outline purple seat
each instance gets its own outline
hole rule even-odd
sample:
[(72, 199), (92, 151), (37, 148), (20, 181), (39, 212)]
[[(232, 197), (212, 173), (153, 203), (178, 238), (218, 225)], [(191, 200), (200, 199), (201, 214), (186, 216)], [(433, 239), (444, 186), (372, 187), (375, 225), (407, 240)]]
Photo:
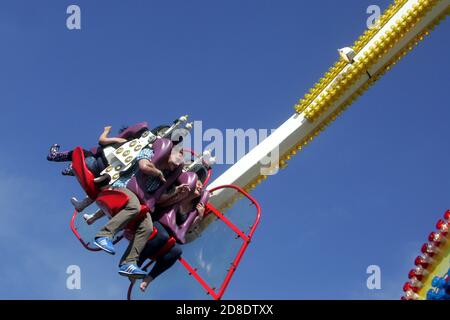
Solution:
[[(182, 224), (178, 225), (177, 222), (177, 213), (180, 207), (180, 203), (178, 203), (164, 210), (158, 221), (170, 232), (177, 241), (182, 244), (186, 243), (185, 237), (187, 232), (191, 226), (199, 220), (198, 213), (196, 209), (195, 209), (188, 213), (186, 220)], [(193, 172), (184, 172), (179, 176), (178, 181), (179, 184), (187, 184), (191, 190), (195, 187), (198, 179), (196, 174)], [(209, 192), (205, 190), (202, 193), (198, 202), (204, 204), (205, 206), (209, 199)]]
[(135, 124), (127, 128), (117, 136), (117, 137), (129, 140), (132, 140), (140, 137), (140, 134), (142, 134), (144, 130), (149, 130), (149, 127), (147, 122), (142, 122)]
[[(180, 164), (177, 169), (175, 169), (169, 177), (166, 177), (166, 182), (153, 193), (146, 192), (146, 184), (149, 178), (149, 177), (139, 171), (127, 184), (127, 188), (136, 194), (142, 204), (146, 205), (149, 208), (150, 212), (154, 212), (155, 203), (167, 189), (169, 187), (173, 184), (182, 172), (183, 164)], [(151, 161), (158, 168), (162, 163), (167, 162), (172, 150), (173, 144), (169, 139), (161, 138), (157, 138), (153, 144), (153, 150), (154, 154)]]

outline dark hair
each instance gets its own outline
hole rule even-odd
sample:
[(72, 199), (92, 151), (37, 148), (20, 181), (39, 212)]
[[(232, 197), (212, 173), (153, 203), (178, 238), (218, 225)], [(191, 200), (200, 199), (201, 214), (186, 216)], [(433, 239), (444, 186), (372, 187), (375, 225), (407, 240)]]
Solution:
[(208, 173), (208, 169), (204, 165), (200, 164), (195, 164), (191, 170), (191, 171), (196, 173), (199, 180), (203, 183), (204, 183), (207, 177)]
[(123, 132), (129, 128), (129, 126), (123, 126), (119, 129), (118, 134), (124, 133)]

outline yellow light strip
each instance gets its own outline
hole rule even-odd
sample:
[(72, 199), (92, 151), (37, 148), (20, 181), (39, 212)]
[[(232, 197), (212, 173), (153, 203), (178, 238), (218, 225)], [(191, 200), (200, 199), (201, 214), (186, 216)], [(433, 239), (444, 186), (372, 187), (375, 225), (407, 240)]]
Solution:
[[(331, 123), (350, 105), (370, 87), (375, 82), (380, 78), (396, 64), (403, 57), (410, 51), (442, 21), (450, 14), (450, 5), (446, 10), (432, 21), (418, 34), (413, 38), (375, 74), (360, 88), (355, 92), (332, 113), (317, 125), (310, 135), (304, 138), (294, 147), (280, 157), (279, 165), (278, 168), (283, 168), (287, 166), (287, 161), (310, 142)], [(258, 176), (245, 186), (243, 190), (250, 191), (256, 187), (262, 181), (267, 178), (267, 176), (262, 175)], [(384, 42), (383, 44), (379, 44), (382, 49), (376, 49), (377, 52), (382, 52), (386, 46), (391, 45)], [(415, 19), (421, 19), (414, 13)], [(429, 3), (432, 1), (421, 1)], [(406, 14), (409, 15), (410, 11)]]
[(304, 115), (309, 121), (314, 121), (329, 109), (332, 103), (338, 99), (362, 76), (385, 54), (409, 32), (423, 17), (431, 9), (440, 1), (437, 0), (419, 0), (399, 19), (366, 51), (359, 59), (349, 66), (345, 73), (341, 73), (342, 77), (340, 80), (334, 82), (315, 99), (314, 103), (307, 106), (304, 110)]
[[(329, 85), (336, 76), (348, 64), (342, 60), (338, 60), (309, 91), (295, 106), (296, 112), (303, 112), (306, 108), (319, 94), (323, 89)], [(355, 42), (352, 49), (357, 53), (374, 37), (379, 30), (385, 26), (385, 25), (398, 11), (408, 0), (397, 0), (388, 7), (382, 15), (374, 28), (366, 30)]]

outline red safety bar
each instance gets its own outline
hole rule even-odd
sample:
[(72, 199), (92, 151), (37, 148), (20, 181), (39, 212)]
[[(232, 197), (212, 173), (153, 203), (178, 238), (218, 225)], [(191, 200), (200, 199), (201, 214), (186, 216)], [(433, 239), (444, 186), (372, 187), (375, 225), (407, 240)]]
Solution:
[(72, 169), (76, 177), (88, 196), (92, 199), (96, 199), (100, 192), (100, 189), (95, 185), (94, 180), (94, 176), (91, 171), (87, 167), (85, 161), (84, 153), (82, 147), (77, 147), (73, 150), (72, 159)]
[[(233, 185), (224, 185), (208, 190), (212, 193), (217, 190), (225, 188), (231, 188), (236, 190), (250, 200), (255, 207), (257, 212), (254, 222), (250, 231), (246, 234), (244, 233), (237, 227), (225, 216), (209, 203), (207, 205), (205, 214), (212, 214), (216, 215), (218, 219), (222, 220), (228, 227), (236, 233), (236, 235), (243, 239), (243, 243), (231, 265), (231, 267), (228, 271), (221, 285), (218, 289), (211, 287), (191, 265), (182, 257), (179, 258), (179, 262), (184, 266), (190, 276), (193, 276), (196, 281), (200, 284), (213, 299), (217, 300), (221, 299), (225, 292), (248, 246), (259, 223), (261, 215), (261, 210), (260, 206), (256, 200), (240, 187)], [(131, 300), (131, 293), (133, 288), (133, 284), (131, 284), (128, 289), (127, 298)], [(147, 268), (153, 263), (151, 262), (144, 268)]]
[[(72, 216), (70, 224), (70, 227), (73, 233), (83, 246), (86, 249), (90, 251), (101, 251), (101, 249), (96, 247), (94, 248), (89, 246), (89, 243), (83, 240), (83, 239), (79, 233), (75, 226), (75, 221), (76, 217), (79, 213), (75, 210)], [(156, 237), (157, 233), (157, 229), (153, 227), (153, 231), (149, 237), (149, 241), (150, 240)], [(125, 234), (123, 234), (113, 240), (113, 244), (117, 243), (124, 238)], [(125, 230), (125, 232), (128, 227), (129, 229), (128, 224)], [(129, 223), (129, 224), (134, 222), (134, 220)]]

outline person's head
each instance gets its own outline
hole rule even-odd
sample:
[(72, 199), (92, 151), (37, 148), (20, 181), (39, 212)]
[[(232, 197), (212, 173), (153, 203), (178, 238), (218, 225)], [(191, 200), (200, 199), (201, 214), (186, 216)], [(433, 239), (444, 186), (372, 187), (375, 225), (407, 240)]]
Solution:
[(197, 199), (201, 199), (199, 197), (201, 196), (203, 189), (203, 183), (199, 180), (197, 180), (195, 186), (187, 195), (182, 202), (186, 202), (188, 203), (195, 204)]
[(118, 134), (121, 134), (129, 128), (129, 126), (123, 126), (118, 130)]
[(195, 172), (199, 180), (204, 184), (205, 180), (206, 181), (208, 174), (208, 169), (204, 164), (196, 163), (191, 170), (193, 172)]
[(173, 148), (167, 161), (167, 167), (170, 171), (174, 171), (177, 168), (184, 163), (184, 159), (182, 149), (177, 148)]
[(193, 191), (192, 190), (193, 196), (197, 197), (200, 196), (203, 190), (203, 184), (199, 178), (196, 183), (196, 185)]

